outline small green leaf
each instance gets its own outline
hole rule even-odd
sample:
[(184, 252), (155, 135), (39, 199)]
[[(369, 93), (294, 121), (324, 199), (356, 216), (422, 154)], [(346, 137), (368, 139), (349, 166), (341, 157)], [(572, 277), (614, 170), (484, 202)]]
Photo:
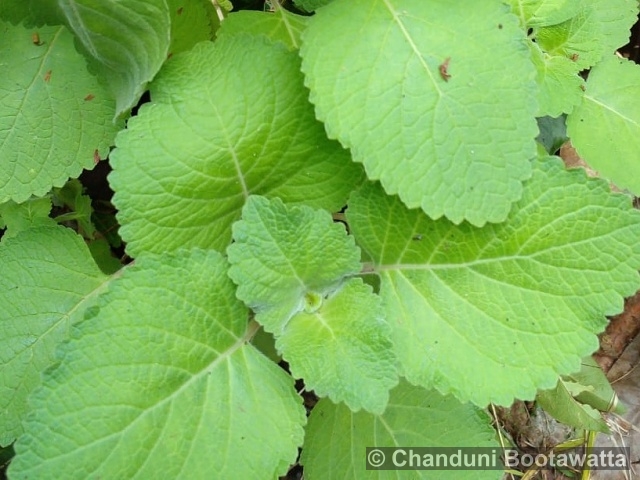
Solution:
[(521, 24), (525, 27), (529, 28), (559, 24), (577, 15), (580, 10), (581, 4), (584, 0), (508, 0), (507, 3), (511, 4), (513, 13), (520, 18)]
[(558, 375), (578, 370), (579, 359), (593, 352), (599, 346), (596, 334), (605, 327), (605, 317), (623, 309), (622, 297), (634, 293), (640, 285), (637, 269), (640, 265), (640, 212), (633, 209), (627, 196), (610, 194), (607, 183), (597, 179), (588, 179), (582, 170), (566, 171), (557, 157), (535, 162), (534, 176), (526, 183), (525, 193), (504, 223), (476, 230), (467, 224), (457, 226), (444, 220), (433, 221), (416, 210), (409, 210), (396, 198), (385, 196), (378, 185), (368, 185), (352, 196), (346, 216), (358, 243), (374, 259), (372, 269), (381, 276), (380, 294), (386, 309), (386, 318), (394, 330), (393, 341), (403, 374), (413, 383), (453, 393), (461, 399), (484, 405), (491, 402), (507, 405), (515, 398), (532, 399), (537, 389), (553, 387)]
[(590, 4), (591, 2), (583, 2), (578, 14), (566, 21), (559, 24), (540, 28), (535, 31), (535, 40), (542, 50), (553, 56), (563, 56), (567, 58), (573, 58), (577, 69), (582, 70), (595, 65), (602, 57), (605, 51), (601, 27), (596, 13)]
[(546, 153), (553, 156), (567, 140), (566, 125), (566, 117), (562, 116), (556, 118), (546, 117), (537, 118), (540, 133), (536, 139), (544, 146)]
[[(307, 480), (342, 479), (377, 479), (384, 478), (405, 479), (484, 480), (497, 480), (503, 476), (501, 471), (438, 471), (436, 475), (426, 471), (406, 471), (386, 472), (366, 470), (366, 447), (498, 447), (489, 417), (483, 411), (469, 404), (461, 404), (454, 398), (413, 386), (403, 380), (391, 393), (387, 409), (380, 415), (363, 412), (355, 413), (343, 405), (337, 405), (325, 400), (320, 400), (313, 410), (309, 419), (301, 460)], [(383, 477), (381, 473), (394, 473)]]
[(105, 238), (98, 238), (88, 243), (88, 247), (95, 262), (102, 271), (107, 274), (113, 274), (119, 270), (123, 266), (121, 262), (113, 256), (110, 245)]
[(304, 310), (310, 304), (316, 304), (316, 309), (326, 295), (336, 290), (344, 277), (358, 273), (361, 269), (359, 249), (355, 247), (353, 237), (347, 236), (342, 224), (334, 223), (329, 213), (304, 206), (287, 207), (278, 199), (269, 200), (263, 197), (251, 196), (242, 211), (242, 220), (233, 225), (233, 237), (235, 242), (228, 247), (227, 252), (231, 266), (228, 274), (238, 286), (237, 294), (256, 314), (256, 320), (272, 333), (281, 334), (293, 315)]
[(120, 125), (104, 120), (112, 116), (114, 105), (112, 97), (97, 79), (87, 71), (85, 59), (75, 50), (72, 36), (64, 26), (38, 28), (40, 46), (34, 43), (32, 37), (33, 30), (0, 22), (0, 55), (3, 65), (0, 81), (0, 204), (10, 200), (20, 203), (32, 196), (43, 196), (54, 186), (62, 186), (69, 177), (77, 177), (83, 168), (90, 169), (94, 167), (94, 153), (105, 157)]
[(245, 10), (231, 13), (229, 15), (222, 24), (217, 36), (245, 33), (253, 35), (264, 35), (272, 41), (282, 43), (290, 50), (297, 50), (300, 46), (300, 36), (302, 32), (306, 27), (308, 18), (290, 12), (279, 6), (274, 12), (262, 12)]
[(21, 422), (28, 411), (27, 396), (40, 382), (40, 374), (55, 361), (54, 351), (61, 342), (67, 339), (70, 326), (81, 319), (86, 309), (95, 304), (97, 296), (104, 288), (109, 278), (102, 273), (95, 264), (82, 238), (68, 228), (57, 227), (32, 228), (22, 232), (13, 238), (3, 239), (0, 249), (0, 324), (3, 334), (0, 339), (0, 445), (6, 445), (23, 433)]
[(117, 148), (110, 156), (114, 170), (109, 179), (115, 194), (113, 201), (119, 211), (122, 238), (128, 242), (127, 251), (133, 257), (144, 251), (159, 252), (193, 246), (223, 250), (231, 240), (231, 224), (240, 217), (243, 204), (250, 194), (278, 196), (288, 203), (302, 203), (336, 212), (344, 205), (349, 194), (362, 181), (363, 173), (340, 145), (327, 139), (307, 100), (297, 55), (263, 38), (244, 35), (226, 35), (216, 41), (198, 44), (190, 51), (175, 57), (164, 68), (152, 89), (153, 103), (144, 106), (117, 139)]
[(318, 118), (324, 122), (329, 135), (351, 149), (354, 160), (364, 164), (369, 179), (379, 180), (388, 194), (397, 194), (409, 208), (421, 208), (433, 219), (445, 216), (456, 224), (466, 220), (477, 226), (505, 219), (513, 204), (522, 195), (522, 183), (531, 173), (529, 160), (536, 156), (535, 137), (536, 87), (525, 36), (516, 19), (500, 1), (392, 0), (337, 0), (315, 13), (303, 35), (302, 66)]
[(72, 179), (61, 188), (54, 191), (54, 198), (57, 206), (66, 206), (73, 211), (56, 217), (57, 222), (72, 220), (77, 221), (80, 233), (86, 238), (90, 239), (94, 238), (96, 230), (92, 222), (92, 216), (93, 212), (92, 201), (88, 195), (84, 195), (84, 188), (78, 179)]
[(57, 223), (49, 217), (52, 206), (50, 198), (31, 198), (24, 203), (18, 204), (11, 201), (0, 205), (0, 228), (7, 228), (2, 237), (4, 240), (13, 237), (22, 231), (34, 227), (53, 226)]
[(216, 16), (213, 4), (210, 0), (168, 0), (168, 4), (171, 21), (171, 41), (168, 50), (168, 55), (171, 56), (190, 49), (198, 42), (212, 39), (214, 32), (219, 26), (219, 21)]
[(582, 385), (578, 386), (562, 379), (560, 379), (554, 389), (540, 391), (535, 399), (546, 412), (557, 420), (567, 425), (580, 429), (591, 430), (609, 433), (609, 428), (599, 412), (591, 406), (582, 403), (576, 400), (575, 396), (586, 388)]
[(539, 105), (537, 117), (548, 116), (557, 117), (564, 113), (570, 113), (574, 107), (580, 102), (583, 95), (584, 81), (578, 74), (580, 70), (575, 62), (564, 56), (550, 55), (540, 50), (537, 44), (530, 42), (532, 60), (536, 68), (537, 74), (536, 80), (539, 87), (538, 97)]
[(586, 91), (581, 103), (567, 118), (567, 129), (573, 145), (581, 157), (595, 170), (621, 188), (627, 188), (636, 194), (640, 194), (640, 164), (637, 159), (640, 148), (640, 66), (626, 60), (610, 57), (594, 67), (590, 73), (586, 86)]
[(329, 4), (334, 0), (294, 0), (294, 4), (299, 8), (303, 10), (308, 12), (312, 12), (323, 6)]
[(276, 336), (276, 347), (288, 363), (295, 378), (304, 378), (306, 387), (321, 396), (327, 395), (336, 402), (344, 401), (353, 411), (362, 408), (377, 413), (384, 411), (388, 398), (388, 391), (398, 382), (389, 328), (384, 319), (379, 297), (359, 279), (344, 280), (344, 276), (356, 274), (360, 269), (360, 253), (342, 225), (334, 222), (328, 213), (303, 206), (286, 206), (278, 199), (270, 200), (252, 195), (243, 209), (243, 218), (233, 226), (234, 241), (227, 250), (231, 266), (228, 274), (238, 285), (237, 295), (256, 312), (256, 320)]
[(106, 79), (116, 98), (116, 116), (119, 116), (135, 105), (146, 88), (147, 83), (152, 80), (166, 59), (170, 41), (170, 16), (166, 0), (58, 0), (59, 8), (66, 18), (67, 24), (74, 33), (88, 56), (95, 60), (100, 75)]
[(171, 478), (270, 479), (284, 474), (295, 460), (304, 436), (305, 412), (290, 376), (247, 343), (258, 326), (247, 324), (248, 310), (234, 296), (234, 286), (226, 275), (227, 263), (217, 251), (195, 251), (160, 257), (148, 256), (136, 260), (100, 299), (99, 309), (74, 329), (71, 341), (60, 349), (62, 364), (45, 375), (42, 386), (30, 398), (33, 413), (25, 423), (25, 434), (15, 443), (16, 457), (9, 469), (11, 478), (48, 478), (53, 471), (56, 478), (84, 480), (88, 478), (139, 479)]
[(384, 319), (384, 314), (379, 297), (373, 293), (371, 287), (363, 283), (361, 279), (349, 279), (335, 292), (331, 294), (312, 312), (304, 310), (292, 318), (281, 335), (277, 337), (276, 346), (290, 366), (292, 376), (305, 379), (305, 386), (321, 397), (327, 395), (335, 402), (345, 402), (351, 410), (356, 411), (362, 408), (373, 413), (381, 414), (387, 405), (389, 390), (398, 383), (390, 329)]
[(600, 367), (591, 356), (583, 358), (581, 368), (578, 372), (564, 376), (565, 381), (573, 381), (589, 387), (588, 391), (583, 392), (575, 395), (576, 399), (580, 402), (591, 406), (603, 412), (608, 412), (613, 411), (617, 413), (624, 413), (625, 407), (618, 402), (617, 396), (611, 385)]

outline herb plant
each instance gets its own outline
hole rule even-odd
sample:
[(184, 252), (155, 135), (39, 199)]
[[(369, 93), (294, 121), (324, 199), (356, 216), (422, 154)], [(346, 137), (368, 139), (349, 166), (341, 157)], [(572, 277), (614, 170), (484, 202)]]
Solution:
[[(3, 0), (0, 7), (0, 215), (5, 230), (0, 246), (0, 446), (15, 445), (8, 478), (275, 478), (299, 460), (306, 478), (384, 478), (364, 468), (366, 446), (497, 446), (486, 405), (534, 399), (539, 390), (547, 402), (560, 377), (580, 370), (581, 359), (595, 351), (607, 321), (640, 286), (640, 214), (632, 208), (631, 195), (640, 193), (640, 67), (613, 54), (626, 40), (639, 11), (637, 0), (355, 0), (268, 2), (264, 11), (232, 10), (229, 3), (204, 0)], [(120, 236), (75, 178), (107, 160)], [(566, 135), (576, 149), (605, 179), (589, 178), (583, 170), (568, 170), (554, 154)], [(308, 418), (294, 378), (321, 398)], [(438, 478), (499, 478), (500, 471), (438, 473)], [(127, 255), (121, 264), (110, 255), (123, 241)], [(609, 180), (625, 191), (612, 194)], [(587, 428), (607, 429), (595, 420)]]

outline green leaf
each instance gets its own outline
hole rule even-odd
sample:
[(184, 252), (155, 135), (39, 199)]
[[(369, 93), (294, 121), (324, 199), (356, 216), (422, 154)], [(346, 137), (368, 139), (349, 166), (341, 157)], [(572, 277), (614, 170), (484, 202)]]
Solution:
[(3, 334), (0, 338), (0, 430), (0, 445), (7, 445), (23, 432), (21, 422), (28, 411), (27, 396), (40, 382), (40, 374), (55, 361), (54, 350), (62, 341), (67, 339), (70, 326), (81, 319), (86, 309), (95, 303), (97, 296), (104, 287), (108, 279), (96, 266), (82, 238), (69, 229), (62, 227), (29, 228), (12, 238), (3, 239), (0, 249), (0, 323)]
[(284, 8), (280, 7), (272, 12), (262, 12), (245, 10), (231, 13), (222, 24), (218, 34), (218, 38), (223, 35), (227, 35), (241, 33), (248, 33), (254, 35), (264, 35), (272, 41), (282, 43), (290, 50), (297, 50), (300, 46), (300, 35), (307, 25), (308, 17), (296, 15), (287, 11)]
[(581, 369), (577, 372), (564, 377), (565, 381), (573, 381), (579, 384), (588, 386), (589, 390), (575, 395), (576, 399), (580, 402), (591, 406), (603, 412), (615, 411), (617, 413), (624, 413), (625, 409), (623, 405), (618, 403), (618, 398), (611, 385), (600, 367), (591, 356), (584, 358), (581, 363)]
[(546, 116), (557, 117), (564, 113), (569, 113), (581, 100), (583, 96), (584, 80), (578, 75), (579, 69), (576, 63), (570, 59), (563, 56), (551, 55), (541, 51), (535, 43), (531, 42), (530, 45), (533, 63), (537, 71), (537, 81), (539, 88), (538, 97), (539, 105), (537, 117)]
[(305, 203), (313, 207), (336, 211), (344, 205), (349, 194), (362, 181), (363, 173), (339, 144), (328, 140), (320, 123), (315, 119), (302, 82), (299, 60), (295, 52), (287, 52), (284, 46), (270, 43), (264, 38), (241, 35), (226, 35), (213, 43), (201, 43), (188, 52), (175, 57), (164, 68), (152, 89), (153, 104), (144, 106), (117, 139), (117, 149), (110, 155), (114, 170), (109, 179), (115, 194), (113, 201), (119, 210), (122, 238), (128, 242), (127, 252), (134, 257), (143, 251), (159, 252), (194, 246), (223, 250), (231, 240), (231, 224), (240, 217), (242, 205), (250, 194), (279, 197), (288, 203)]
[(580, 12), (570, 19), (559, 24), (541, 28), (536, 30), (535, 37), (537, 43), (543, 51), (553, 56), (563, 56), (567, 58), (573, 58), (577, 69), (582, 70), (595, 65), (602, 57), (605, 51), (601, 27), (597, 14), (589, 1), (582, 3)]
[(413, 383), (441, 390), (482, 406), (490, 402), (507, 405), (515, 398), (532, 399), (537, 388), (551, 388), (559, 375), (576, 371), (581, 358), (598, 348), (597, 335), (606, 324), (604, 315), (611, 315), (623, 310), (622, 297), (634, 293), (640, 285), (637, 269), (640, 264), (640, 212), (633, 209), (627, 196), (610, 194), (607, 183), (597, 179), (588, 179), (582, 170), (565, 171), (558, 158), (535, 162), (534, 175), (526, 184), (525, 192), (504, 223), (476, 230), (467, 224), (457, 226), (444, 220), (433, 221), (418, 211), (408, 209), (396, 198), (385, 196), (378, 185), (369, 185), (351, 197), (347, 218), (358, 243), (373, 259), (372, 269), (382, 277), (380, 290), (389, 322), (394, 330), (393, 341), (403, 374)]
[(103, 121), (113, 113), (114, 104), (111, 96), (94, 76), (87, 72), (85, 60), (74, 49), (72, 36), (63, 26), (38, 28), (40, 45), (34, 44), (32, 37), (33, 30), (0, 22), (0, 57), (4, 65), (0, 79), (0, 204), (10, 200), (20, 203), (28, 199), (31, 195), (42, 196), (54, 186), (62, 186), (69, 177), (77, 177), (84, 168), (93, 169), (95, 152), (105, 157), (115, 135), (121, 125)]
[(640, 66), (626, 60), (610, 57), (593, 68), (587, 81), (586, 91), (581, 104), (567, 117), (567, 129), (573, 145), (581, 157), (593, 168), (621, 188), (627, 188), (636, 194), (640, 194), (640, 164), (637, 159), (640, 148)]
[(58, 0), (59, 9), (65, 15), (68, 26), (75, 34), (85, 53), (93, 59), (101, 77), (104, 77), (116, 97), (116, 116), (119, 116), (135, 105), (146, 88), (147, 83), (151, 81), (167, 58), (170, 40), (170, 15), (166, 0)]
[(540, 391), (536, 399), (539, 404), (546, 412), (557, 420), (567, 425), (580, 429), (599, 431), (605, 433), (609, 433), (609, 428), (599, 412), (591, 406), (582, 403), (576, 400), (575, 396), (582, 390), (584, 390), (584, 386), (573, 385), (565, 380), (560, 379), (554, 389)]
[(629, 39), (629, 30), (637, 19), (638, 7), (636, 0), (589, 0), (580, 2), (580, 11), (570, 19), (557, 25), (553, 25), (536, 30), (535, 37), (540, 46), (549, 54), (575, 58), (576, 64), (580, 70), (588, 68), (594, 65), (602, 59), (604, 55), (609, 56), (618, 48), (626, 44)]
[(389, 389), (396, 385), (397, 377), (389, 327), (385, 322), (379, 298), (361, 279), (344, 280), (345, 276), (357, 273), (360, 269), (360, 253), (340, 223), (334, 223), (328, 213), (303, 206), (286, 207), (279, 199), (270, 200), (252, 195), (243, 209), (243, 219), (233, 226), (234, 242), (227, 249), (230, 263), (229, 276), (239, 285), (237, 295), (256, 312), (256, 320), (276, 336), (276, 347), (289, 364), (293, 377), (305, 379), (305, 386), (320, 396), (327, 395), (336, 402), (344, 401), (352, 410), (364, 409), (381, 414), (387, 403)]
[(73, 331), (72, 340), (61, 348), (62, 364), (46, 374), (42, 386), (31, 397), (34, 414), (25, 422), (25, 433), (15, 445), (17, 455), (9, 470), (12, 478), (44, 478), (54, 471), (57, 478), (84, 479), (91, 477), (143, 479), (160, 478), (272, 478), (284, 473), (297, 456), (297, 449), (302, 443), (305, 413), (290, 376), (248, 344), (256, 326), (247, 326), (248, 310), (234, 297), (234, 286), (226, 275), (227, 263), (217, 251), (195, 251), (160, 257), (146, 256), (135, 261), (100, 299), (99, 308)]
[(47, 25), (61, 25), (63, 22), (63, 17), (58, 8), (57, 2), (52, 1), (30, 0), (2, 0), (0, 3), (0, 19), (10, 22), (15, 25), (22, 23), (28, 27)]
[(312, 12), (325, 5), (327, 5), (334, 0), (294, 0), (293, 4), (294, 3), (296, 7), (308, 12)]
[(537, 119), (540, 132), (537, 139), (544, 147), (546, 152), (551, 155), (555, 154), (567, 140), (566, 127), (566, 117), (562, 116), (557, 118), (543, 117)]
[(168, 4), (171, 20), (171, 41), (168, 50), (168, 55), (171, 56), (190, 49), (198, 42), (212, 39), (214, 31), (219, 27), (219, 22), (215, 14), (215, 10), (211, 0), (168, 0)]
[(413, 386), (403, 380), (391, 393), (388, 407), (382, 415), (376, 415), (365, 412), (354, 413), (343, 405), (336, 405), (321, 399), (313, 410), (309, 419), (301, 460), (307, 480), (334, 478), (355, 479), (371, 479), (390, 478), (399, 479), (436, 478), (444, 480), (460, 480), (467, 479), (480, 480), (501, 478), (502, 471), (438, 471), (434, 478), (433, 472), (421, 471), (403, 471), (387, 472), (366, 470), (366, 447), (460, 447), (497, 447), (495, 433), (485, 412), (468, 404), (461, 404), (454, 398)]
[(242, 211), (242, 219), (233, 226), (234, 243), (226, 249), (231, 265), (229, 275), (238, 286), (237, 294), (256, 314), (256, 320), (272, 333), (281, 334), (293, 315), (306, 309), (310, 311), (315, 310), (308, 305), (317, 296), (320, 300), (337, 289), (345, 276), (356, 274), (361, 269), (359, 248), (355, 247), (353, 237), (347, 236), (342, 224), (334, 223), (329, 213), (304, 206), (287, 207), (278, 199), (269, 200), (263, 197), (251, 196)]
[(10, 201), (0, 205), (0, 228), (7, 228), (2, 237), (4, 239), (13, 237), (22, 231), (33, 227), (54, 226), (56, 222), (48, 216), (52, 207), (50, 198), (32, 198), (23, 203), (19, 204)]
[(559, 24), (577, 15), (581, 7), (581, 3), (585, 0), (507, 0), (512, 7), (512, 12), (519, 17), (522, 25), (529, 28)]
[(84, 195), (84, 188), (78, 179), (72, 179), (61, 188), (54, 191), (54, 195), (55, 203), (59, 206), (65, 206), (73, 211), (60, 215), (56, 217), (56, 221), (61, 222), (72, 220), (77, 221), (79, 232), (86, 238), (93, 239), (96, 233), (96, 230), (92, 222), (92, 216), (93, 212), (92, 201), (88, 195)]
[(599, 24), (604, 45), (604, 51), (607, 56), (619, 48), (628, 43), (630, 35), (630, 29), (638, 21), (638, 12), (640, 6), (636, 0), (588, 0), (592, 6)]
[(123, 265), (118, 259), (114, 257), (109, 242), (104, 238), (98, 238), (88, 243), (88, 247), (95, 262), (102, 271), (107, 274), (112, 274), (118, 271)]
[(325, 122), (328, 134), (350, 148), (355, 161), (363, 163), (369, 179), (379, 179), (388, 194), (397, 194), (409, 208), (421, 207), (433, 219), (445, 216), (456, 223), (466, 220), (477, 226), (505, 219), (513, 204), (522, 194), (522, 181), (530, 175), (529, 159), (535, 158), (536, 112), (534, 70), (529, 57), (524, 33), (506, 7), (499, 0), (451, 2), (443, 0), (337, 0), (315, 13), (303, 35), (302, 66), (318, 118)]
[(349, 279), (337, 291), (331, 294), (313, 311), (302, 311), (293, 317), (277, 340), (276, 346), (290, 366), (292, 376), (305, 379), (305, 386), (321, 397), (327, 395), (335, 402), (345, 402), (351, 410), (356, 411), (362, 408), (373, 413), (381, 414), (387, 405), (389, 390), (397, 384), (397, 374), (389, 325), (384, 321), (384, 314), (379, 297), (372, 292), (372, 288), (360, 279)]

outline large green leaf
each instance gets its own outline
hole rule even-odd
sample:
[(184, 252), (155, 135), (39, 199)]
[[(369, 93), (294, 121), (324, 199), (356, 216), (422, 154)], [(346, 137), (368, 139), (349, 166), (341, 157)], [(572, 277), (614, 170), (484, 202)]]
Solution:
[(256, 320), (262, 323), (267, 331), (274, 333), (277, 349), (287, 361), (294, 376), (305, 380), (305, 386), (321, 396), (327, 395), (336, 402), (344, 401), (352, 410), (364, 409), (377, 413), (383, 413), (388, 399), (388, 390), (397, 384), (395, 358), (390, 340), (390, 330), (384, 319), (379, 297), (361, 279), (343, 279), (360, 271), (360, 251), (355, 247), (353, 237), (347, 236), (342, 224), (334, 223), (327, 212), (314, 210), (305, 206), (286, 206), (279, 199), (269, 200), (263, 197), (251, 196), (244, 207), (242, 220), (233, 226), (234, 242), (227, 249), (231, 265), (229, 275), (239, 286), (237, 295), (256, 312)]
[(391, 393), (388, 407), (382, 415), (374, 415), (366, 412), (354, 413), (345, 406), (322, 400), (314, 407), (309, 420), (301, 462), (304, 466), (305, 480), (342, 479), (389, 479), (496, 480), (502, 477), (502, 472), (498, 471), (386, 471), (366, 470), (367, 460), (366, 447), (497, 447), (495, 432), (490, 425), (490, 420), (486, 413), (471, 405), (459, 403), (455, 398), (410, 385), (403, 380)]
[(227, 265), (221, 254), (197, 250), (159, 257), (139, 258), (100, 298), (99, 307), (72, 331), (72, 340), (61, 348), (62, 364), (45, 375), (42, 386), (30, 397), (33, 413), (25, 423), (25, 433), (15, 445), (17, 456), (10, 468), (11, 478), (50, 478), (79, 479), (95, 478), (126, 479), (183, 478), (195, 479), (226, 478), (269, 479), (286, 472), (289, 464), (294, 462), (303, 437), (304, 409), (294, 389), (291, 377), (247, 343), (257, 328), (247, 325), (248, 311), (234, 295), (234, 286), (226, 275)]
[(589, 76), (584, 97), (581, 103), (567, 118), (567, 129), (573, 145), (584, 160), (592, 167), (619, 187), (629, 189), (636, 194), (640, 194), (640, 162), (638, 156), (640, 149), (640, 66), (628, 61), (611, 56), (592, 69)]
[(32, 195), (42, 196), (54, 186), (62, 186), (68, 178), (78, 176), (84, 168), (93, 168), (95, 154), (104, 158), (120, 126), (111, 122), (114, 105), (112, 97), (99, 81), (87, 72), (85, 60), (75, 49), (72, 35), (63, 26), (38, 28), (38, 42), (31, 37), (35, 30), (0, 22), (0, 61), (2, 68), (0, 79), (0, 204), (12, 199), (20, 204)]
[(21, 421), (27, 412), (27, 396), (40, 382), (40, 373), (53, 363), (55, 347), (68, 337), (69, 326), (81, 319), (86, 309), (95, 303), (98, 294), (105, 286), (108, 279), (95, 264), (82, 238), (69, 229), (62, 227), (41, 227), (26, 230), (11, 238), (3, 240), (0, 246), (0, 327), (3, 333), (0, 337), (0, 445), (7, 445), (22, 433)]
[(369, 185), (353, 196), (349, 203), (347, 218), (357, 241), (373, 260), (371, 269), (381, 277), (380, 291), (394, 334), (393, 338), (403, 374), (413, 383), (436, 388), (482, 406), (490, 402), (508, 405), (515, 398), (532, 399), (537, 388), (551, 388), (557, 380), (557, 375), (577, 371), (581, 358), (598, 348), (597, 334), (605, 327), (605, 317), (623, 309), (622, 296), (633, 294), (640, 285), (637, 269), (640, 264), (640, 212), (633, 209), (627, 196), (610, 194), (606, 181), (587, 178), (583, 170), (565, 171), (557, 157), (535, 162), (534, 176), (526, 183), (525, 193), (504, 223), (476, 230), (467, 224), (457, 226), (445, 220), (433, 221), (417, 210), (409, 210), (396, 198), (385, 196), (379, 185)]
[(338, 144), (327, 139), (320, 123), (315, 119), (302, 82), (298, 56), (279, 43), (271, 43), (264, 38), (239, 35), (223, 35), (214, 43), (201, 43), (189, 52), (175, 57), (166, 65), (152, 89), (153, 104), (144, 106), (117, 139), (117, 148), (111, 156), (114, 171), (110, 177), (122, 227), (120, 232), (132, 257), (143, 251), (162, 252), (190, 246), (224, 249), (231, 239), (231, 224), (239, 218), (243, 204), (250, 194), (277, 196), (289, 203), (302, 203), (334, 211), (342, 207), (352, 189), (362, 181), (362, 170)]
[(409, 208), (421, 207), (434, 220), (444, 215), (457, 224), (466, 219), (476, 226), (505, 220), (512, 205), (522, 194), (522, 180), (530, 175), (529, 159), (535, 158), (536, 112), (534, 69), (530, 61), (524, 31), (517, 25), (517, 20), (499, 0), (478, 1), (416, 0), (337, 0), (317, 11), (303, 34), (302, 66), (318, 118), (325, 122), (328, 135), (351, 149), (354, 160), (363, 163), (369, 178), (380, 180), (388, 194), (397, 194)]
[(166, 0), (58, 0), (59, 8), (66, 18), (67, 24), (74, 33), (87, 54), (96, 61), (100, 75), (106, 78), (116, 98), (116, 114), (120, 115), (135, 105), (146, 88), (147, 83), (152, 80), (166, 59), (170, 42), (170, 19), (169, 10)]

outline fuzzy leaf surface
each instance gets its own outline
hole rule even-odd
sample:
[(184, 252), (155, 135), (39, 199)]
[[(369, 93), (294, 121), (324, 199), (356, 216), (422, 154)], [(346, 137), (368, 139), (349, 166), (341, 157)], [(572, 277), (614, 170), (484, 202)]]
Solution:
[(301, 42), (300, 37), (302, 32), (306, 27), (308, 18), (290, 12), (279, 6), (274, 12), (263, 12), (246, 10), (230, 13), (222, 24), (217, 36), (241, 33), (248, 33), (254, 35), (263, 35), (275, 42), (280, 42), (286, 46), (290, 50), (295, 50), (299, 49)]
[(362, 181), (363, 173), (339, 144), (327, 139), (321, 124), (316, 120), (302, 83), (299, 60), (295, 52), (288, 52), (283, 45), (271, 43), (266, 38), (244, 35), (224, 35), (214, 43), (205, 42), (197, 45), (190, 51), (175, 57), (165, 66), (152, 88), (152, 103), (142, 107), (138, 115), (130, 121), (127, 130), (118, 135), (117, 146), (111, 157), (114, 170), (109, 182), (116, 193), (113, 200), (119, 211), (122, 238), (128, 242), (128, 251), (133, 257), (143, 251), (158, 252), (193, 246), (223, 250), (231, 240), (231, 224), (239, 218), (246, 198), (251, 194), (278, 196), (288, 203), (302, 203), (332, 211), (339, 210), (354, 187)]
[(396, 198), (385, 196), (379, 185), (368, 185), (352, 196), (346, 215), (358, 243), (373, 259), (372, 269), (381, 277), (381, 292), (389, 323), (394, 331), (393, 340), (403, 375), (413, 383), (437, 389), (483, 406), (490, 402), (508, 405), (515, 398), (532, 399), (537, 389), (554, 387), (558, 375), (577, 371), (581, 359), (598, 348), (597, 334), (606, 324), (605, 316), (617, 313), (623, 309), (622, 297), (634, 293), (639, 285), (640, 246), (637, 241), (640, 231), (640, 212), (633, 210), (627, 196), (610, 194), (605, 181), (587, 178), (583, 171), (565, 171), (558, 158), (535, 161), (534, 175), (526, 184), (525, 194), (504, 223), (476, 229), (466, 224), (458, 226), (444, 220), (433, 221), (416, 210), (409, 210)]
[[(522, 181), (530, 175), (530, 159), (536, 155), (535, 141), (536, 85), (525, 36), (516, 19), (500, 1), (390, 0), (337, 0), (317, 11), (303, 34), (302, 66), (318, 118), (324, 122), (329, 135), (351, 149), (354, 160), (363, 163), (370, 179), (380, 180), (387, 193), (397, 194), (409, 208), (421, 207), (434, 220), (444, 215), (456, 224), (466, 220), (477, 226), (504, 220), (513, 204), (522, 194)], [(509, 70), (509, 75), (495, 73)]]
[(166, 0), (58, 0), (58, 6), (66, 18), (68, 27), (73, 31), (84, 50), (96, 62), (100, 75), (105, 77), (116, 98), (116, 115), (120, 115), (135, 105), (146, 88), (147, 83), (151, 81), (166, 59), (169, 47), (171, 30), (169, 10)]
[(94, 168), (94, 152), (105, 157), (121, 124), (113, 124), (111, 120), (114, 104), (111, 94), (87, 70), (85, 59), (75, 49), (72, 35), (64, 26), (38, 28), (40, 45), (35, 45), (32, 36), (35, 30), (0, 22), (0, 56), (3, 64), (0, 79), (0, 204), (10, 200), (21, 204), (32, 195), (42, 196), (54, 186), (62, 186), (69, 177), (77, 177), (83, 169)]
[(238, 285), (237, 296), (254, 310), (257, 319), (276, 339), (276, 347), (288, 363), (295, 378), (304, 378), (306, 387), (313, 390), (320, 396), (328, 395), (335, 402), (343, 401), (353, 410), (363, 409), (382, 414), (387, 402), (389, 389), (397, 384), (397, 376), (389, 326), (385, 323), (379, 297), (360, 279), (343, 280), (345, 276), (357, 273), (361, 269), (359, 249), (355, 247), (353, 237), (347, 236), (343, 226), (333, 222), (329, 213), (304, 206), (286, 206), (278, 199), (271, 200), (252, 195), (243, 209), (243, 218), (233, 226), (234, 242), (227, 250), (231, 266), (228, 274)]
[(31, 228), (3, 241), (0, 245), (0, 300), (0, 324), (3, 334), (0, 338), (0, 445), (7, 445), (23, 432), (21, 422), (28, 411), (27, 396), (40, 382), (40, 374), (55, 361), (55, 348), (68, 337), (70, 326), (81, 319), (86, 309), (95, 304), (98, 293), (104, 288), (108, 279), (95, 264), (87, 247), (80, 236), (66, 227), (49, 227)]
[(323, 399), (316, 404), (309, 419), (301, 461), (304, 466), (305, 478), (309, 480), (338, 479), (431, 479), (436, 478), (446, 480), (497, 480), (503, 476), (501, 471), (440, 471), (434, 476), (434, 472), (420, 471), (381, 471), (365, 470), (366, 447), (394, 447), (398, 446), (453, 447), (462, 445), (470, 447), (496, 447), (495, 433), (490, 426), (490, 420), (485, 412), (469, 404), (462, 404), (450, 396), (444, 396), (433, 390), (427, 390), (402, 382), (391, 391), (389, 405), (382, 415), (376, 415), (365, 412), (354, 413), (344, 405), (337, 405)]
[(45, 376), (42, 386), (31, 397), (34, 413), (25, 424), (25, 433), (15, 445), (17, 455), (10, 468), (11, 478), (43, 478), (54, 470), (58, 478), (83, 479), (91, 477), (140, 479), (159, 478), (212, 478), (242, 478), (271, 479), (285, 473), (289, 464), (294, 462), (304, 433), (305, 413), (290, 376), (247, 343), (257, 327), (247, 325), (248, 311), (234, 295), (234, 286), (226, 275), (227, 263), (218, 252), (198, 250), (160, 257), (146, 256), (135, 261), (100, 299), (99, 307), (73, 330), (71, 341), (61, 348), (63, 363)]
[(303, 206), (286, 206), (278, 199), (271, 200), (258, 196), (251, 196), (243, 209), (242, 219), (233, 226), (233, 243), (227, 248), (230, 265), (229, 275), (238, 286), (237, 294), (256, 314), (256, 320), (272, 333), (281, 334), (293, 315), (303, 310), (313, 310), (310, 300), (317, 298), (320, 306), (323, 297), (335, 290), (345, 276), (358, 273), (361, 269), (359, 249), (355, 245), (353, 237), (348, 236), (343, 226), (333, 221), (329, 213)]
[(397, 373), (389, 325), (385, 321), (380, 299), (362, 279), (349, 279), (334, 292), (328, 295), (319, 308), (313, 311), (301, 311), (293, 317), (282, 334), (277, 339), (276, 346), (288, 362), (293, 376), (305, 379), (305, 385), (319, 396), (328, 396), (335, 402), (344, 402), (353, 412), (362, 409), (381, 415), (387, 405), (389, 390), (397, 384)]
[(629, 189), (636, 195), (640, 194), (640, 163), (637, 156), (640, 151), (640, 67), (632, 62), (614, 57), (610, 57), (593, 68), (588, 78), (585, 94), (581, 103), (567, 118), (567, 127), (572, 143), (582, 158), (592, 167), (619, 187)]
[(637, 0), (589, 0), (587, 3), (592, 5), (599, 23), (604, 45), (604, 52), (606, 56), (613, 54), (615, 50), (625, 45), (629, 40), (631, 27), (637, 22), (640, 5)]

